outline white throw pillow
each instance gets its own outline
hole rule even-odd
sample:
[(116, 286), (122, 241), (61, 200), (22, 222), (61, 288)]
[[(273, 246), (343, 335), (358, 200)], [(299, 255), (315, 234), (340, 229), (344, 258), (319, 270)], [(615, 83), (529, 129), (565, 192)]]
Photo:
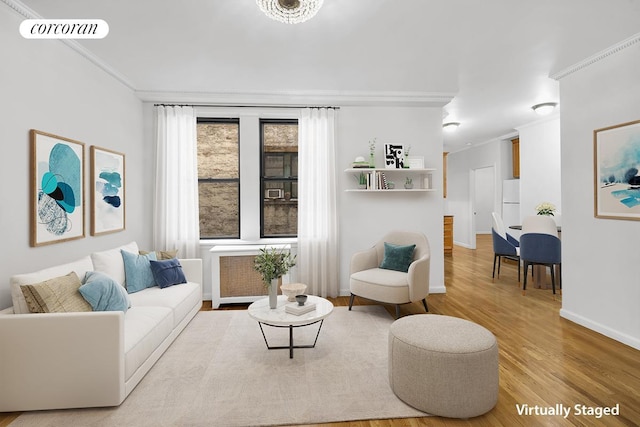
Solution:
[(76, 261), (51, 267), (31, 273), (15, 275), (10, 278), (11, 291), (14, 314), (29, 314), (30, 312), (22, 291), (20, 288), (21, 285), (29, 285), (42, 282), (56, 277), (63, 276), (73, 271), (80, 277), (84, 277), (87, 271), (91, 271), (94, 269), (91, 257), (87, 256)]
[(120, 285), (125, 286), (125, 275), (124, 262), (122, 257), (121, 250), (137, 254), (139, 250), (137, 243), (135, 241), (126, 245), (106, 251), (96, 252), (91, 254), (91, 258), (93, 262), (94, 270), (101, 272), (106, 274), (118, 282)]

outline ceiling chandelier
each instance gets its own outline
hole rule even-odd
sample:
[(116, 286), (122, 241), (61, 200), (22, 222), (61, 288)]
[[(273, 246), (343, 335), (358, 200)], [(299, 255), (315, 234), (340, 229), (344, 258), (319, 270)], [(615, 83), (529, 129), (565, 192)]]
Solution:
[(323, 4), (323, 0), (256, 0), (258, 7), (269, 17), (278, 21), (290, 24), (300, 23), (306, 21), (314, 16)]

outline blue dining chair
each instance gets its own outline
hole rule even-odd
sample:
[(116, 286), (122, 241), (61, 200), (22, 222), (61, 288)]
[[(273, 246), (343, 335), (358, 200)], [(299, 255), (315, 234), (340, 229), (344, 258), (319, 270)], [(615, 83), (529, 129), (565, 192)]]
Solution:
[(520, 282), (521, 270), (519, 251), (519, 241), (506, 232), (501, 216), (495, 212), (492, 212), (492, 233), (494, 256), (492, 278), (495, 278), (496, 260), (498, 263), (498, 278), (500, 274), (501, 261), (503, 257), (517, 261), (518, 265), (518, 282)]
[(520, 256), (519, 254), (520, 250), (518, 241), (510, 235), (506, 233), (506, 239), (499, 235), (494, 228), (492, 228), (493, 248), (494, 252), (493, 269), (492, 278), (495, 278), (496, 260), (498, 264), (498, 278), (500, 273), (501, 260), (503, 257), (517, 261), (518, 265), (518, 282), (520, 282), (521, 272)]
[(524, 264), (523, 296), (526, 292), (528, 265), (541, 265), (550, 267), (551, 273), (553, 295), (556, 293), (554, 269), (555, 265), (559, 265), (561, 270), (561, 241), (557, 236), (541, 233), (526, 233), (521, 235), (520, 240), (520, 257)]

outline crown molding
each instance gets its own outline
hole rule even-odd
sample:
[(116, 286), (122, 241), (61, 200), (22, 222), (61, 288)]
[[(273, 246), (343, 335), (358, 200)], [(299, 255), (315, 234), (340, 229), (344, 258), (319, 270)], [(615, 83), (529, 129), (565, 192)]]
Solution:
[[(77, 41), (73, 39), (59, 39), (57, 40), (63, 43), (75, 51), (83, 57), (133, 91), (135, 90), (133, 83), (123, 75), (87, 49)], [(18, 0), (0, 0), (17, 13), (26, 19), (43, 19), (43, 17), (27, 6)]]
[(43, 18), (30, 8), (19, 1), (15, 0), (0, 0), (17, 13), (22, 16), (26, 19), (40, 19)]
[[(178, 103), (200, 105), (216, 105), (297, 106), (320, 105), (343, 106), (397, 106), (420, 107), (442, 107), (450, 102), (454, 97), (456, 93), (392, 91), (366, 92), (350, 91), (298, 91), (208, 92), (200, 93), (194, 92), (137, 90), (130, 80), (87, 49), (74, 39), (60, 39), (60, 41), (134, 92), (142, 101), (161, 103)], [(44, 19), (39, 14), (18, 0), (0, 0), (25, 19)]]
[(514, 128), (519, 132), (520, 132), (529, 128), (537, 126), (546, 122), (555, 121), (560, 119), (560, 112), (558, 108), (553, 113), (540, 117), (536, 120), (524, 124)]
[(223, 92), (136, 91), (136, 95), (144, 102), (188, 104), (219, 106), (241, 105), (264, 106), (305, 106), (312, 105), (349, 106), (399, 106), (422, 107), (442, 107), (451, 101), (456, 94), (450, 93), (410, 92), (382, 91), (375, 92), (355, 91), (283, 91)]
[(551, 74), (549, 77), (556, 80), (560, 80), (567, 76), (583, 69), (612, 55), (617, 53), (640, 42), (640, 32), (627, 39), (589, 57), (577, 63), (558, 72)]

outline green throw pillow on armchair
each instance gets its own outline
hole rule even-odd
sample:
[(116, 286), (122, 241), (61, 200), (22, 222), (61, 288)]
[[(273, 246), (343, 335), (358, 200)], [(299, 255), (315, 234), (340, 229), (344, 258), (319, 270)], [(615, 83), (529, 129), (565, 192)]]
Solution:
[(397, 245), (385, 242), (384, 243), (384, 256), (380, 268), (404, 272), (408, 272), (409, 267), (413, 260), (413, 255), (416, 245)]

